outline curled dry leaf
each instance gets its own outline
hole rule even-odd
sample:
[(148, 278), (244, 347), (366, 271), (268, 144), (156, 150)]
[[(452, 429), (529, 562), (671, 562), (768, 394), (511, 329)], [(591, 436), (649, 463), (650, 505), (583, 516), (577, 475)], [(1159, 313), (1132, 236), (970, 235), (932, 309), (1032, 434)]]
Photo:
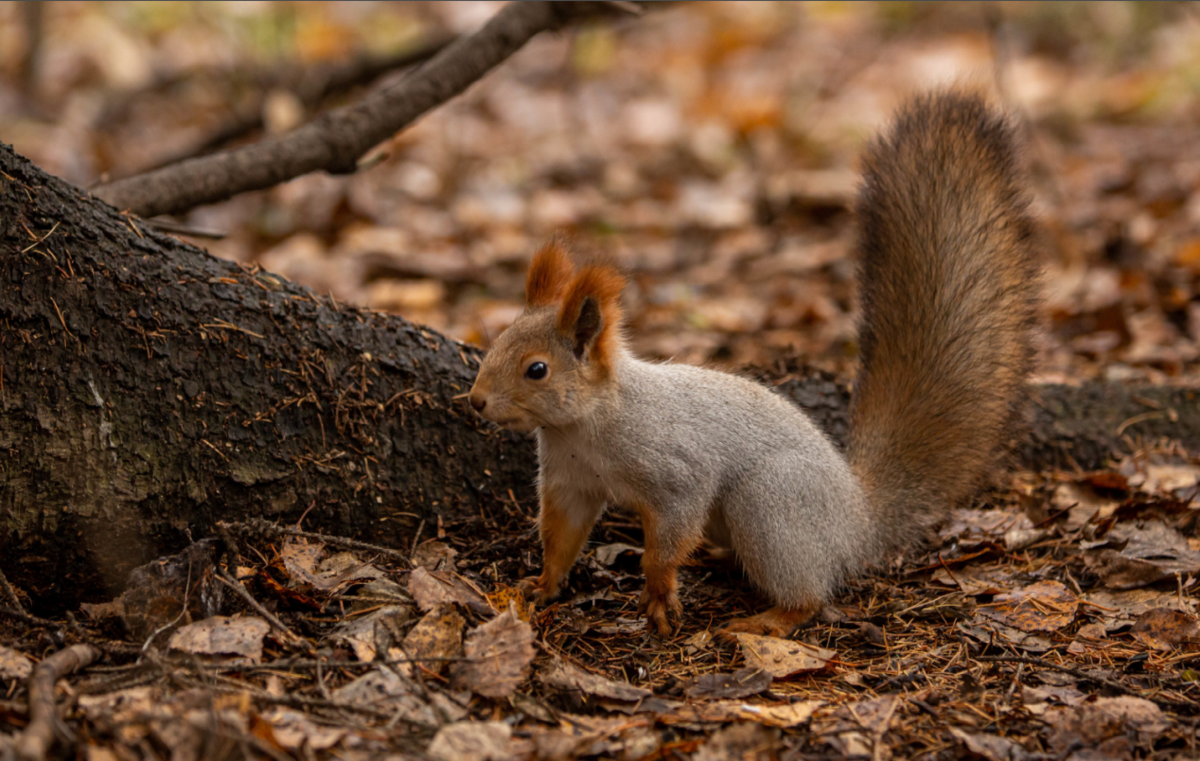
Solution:
[(551, 664), (538, 675), (539, 681), (550, 687), (562, 690), (580, 692), (588, 695), (615, 700), (634, 702), (649, 697), (652, 691), (634, 686), (625, 682), (620, 682), (586, 672), (557, 657)]
[(261, 618), (249, 616), (231, 618), (222, 616), (216, 616), (182, 627), (173, 634), (169, 642), (170, 649), (202, 655), (215, 656), (238, 656), (252, 663), (261, 662), (264, 638), (270, 628), (269, 624)]
[(505, 761), (511, 757), (510, 747), (511, 731), (506, 723), (494, 721), (465, 721), (446, 725), (439, 730), (427, 750), (428, 756), (439, 761)]
[(999, 622), (1007, 626), (1026, 632), (1055, 631), (1072, 622), (1079, 605), (1078, 599), (1062, 583), (1055, 581), (1040, 581), (1024, 588), (997, 595), (990, 604), (980, 604), (979, 615)]
[[(881, 745), (881, 738), (890, 726), (893, 717), (901, 699), (893, 694), (875, 699), (846, 704), (823, 714), (814, 721), (812, 729), (844, 756), (871, 756), (887, 755), (887, 748)], [(883, 751), (877, 755), (873, 750)]]
[(746, 664), (750, 667), (763, 670), (776, 679), (783, 679), (794, 674), (824, 669), (835, 656), (836, 652), (793, 641), (761, 635), (740, 633), (736, 635)]
[(449, 603), (458, 603), (477, 613), (484, 615), (491, 614), (493, 610), (484, 596), (458, 574), (450, 571), (431, 572), (419, 566), (411, 572), (409, 580), (409, 592), (423, 611), (428, 611), (440, 604)]
[(26, 679), (32, 671), (32, 662), (27, 656), (20, 652), (0, 645), (0, 683), (22, 680)]
[(643, 554), (643, 549), (632, 545), (621, 543), (614, 543), (598, 547), (595, 551), (596, 560), (602, 565), (607, 566), (612, 566), (616, 561), (619, 556), (627, 552), (639, 555)]
[(470, 632), (465, 645), (466, 662), (458, 663), (453, 670), (453, 682), (459, 689), (469, 689), (478, 694), (490, 697), (507, 697), (528, 674), (529, 666), (535, 654), (533, 646), (534, 634), (529, 624), (520, 620), (512, 608)]
[(288, 537), (280, 553), (285, 568), (295, 583), (303, 584), (324, 592), (332, 592), (359, 580), (384, 578), (385, 574), (373, 564), (363, 561), (353, 553), (347, 552), (337, 553), (321, 561), (324, 545), (298, 538)]
[(529, 622), (532, 611), (530, 603), (519, 589), (505, 585), (499, 584), (493, 592), (488, 594), (486, 598), (491, 607), (498, 611), (514, 608), (517, 615), (522, 621)]
[(1156, 608), (1143, 613), (1130, 631), (1133, 638), (1150, 648), (1158, 650), (1170, 650), (1188, 643), (1193, 643), (1200, 639), (1200, 622), (1194, 617), (1174, 609), (1164, 608)]

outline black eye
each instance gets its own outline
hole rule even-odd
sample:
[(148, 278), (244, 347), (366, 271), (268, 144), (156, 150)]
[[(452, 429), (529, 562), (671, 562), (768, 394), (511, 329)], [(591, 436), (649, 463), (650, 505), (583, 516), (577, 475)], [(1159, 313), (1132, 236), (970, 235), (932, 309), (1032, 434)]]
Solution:
[(525, 375), (528, 378), (532, 380), (539, 380), (545, 378), (548, 372), (548, 366), (543, 362), (538, 361), (531, 364), (527, 369)]

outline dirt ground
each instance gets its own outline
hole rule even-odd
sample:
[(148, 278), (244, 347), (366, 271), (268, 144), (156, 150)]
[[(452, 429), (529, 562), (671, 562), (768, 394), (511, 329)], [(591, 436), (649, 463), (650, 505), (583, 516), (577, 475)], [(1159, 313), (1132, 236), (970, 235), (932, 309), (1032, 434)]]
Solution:
[[(34, 665), (70, 644), (95, 647), (93, 664), (58, 682), (59, 753), (100, 761), (152, 758), (700, 758), (916, 757), (1008, 759), (1195, 758), (1199, 699), (1200, 457), (1170, 442), (1140, 438), (1137, 415), (1121, 424), (1127, 445), (1102, 471), (1015, 471), (944, 527), (938, 543), (859, 580), (793, 640), (712, 638), (722, 621), (764, 607), (737, 568), (697, 556), (681, 575), (685, 618), (671, 638), (650, 635), (637, 615), (642, 533), (636, 517), (615, 511), (600, 523), (559, 602), (530, 610), (512, 588), (541, 565), (531, 505), (502, 500), (471, 521), (428, 526), (415, 546), (388, 549), (259, 522), (241, 523), (136, 573), (126, 593), (51, 622), (24, 612), (21, 591), (0, 589), (0, 760), (16, 754), (35, 716), (26, 682)], [(849, 376), (856, 360), (852, 205), (859, 149), (908, 93), (953, 82), (986, 89), (1021, 120), (1046, 247), (1040, 379), (1196, 384), (1200, 347), (1200, 13), (1187, 4), (677, 4), (617, 23), (587, 25), (535, 41), (470, 91), (381, 147), (368, 168), (348, 177), (308, 176), (171, 220), (211, 254), (262, 266), (338, 299), (394, 312), (483, 347), (520, 313), (524, 270), (536, 245), (555, 232), (614, 257), (631, 273), (629, 335), (640, 354), (730, 368), (802, 361)], [(224, 145), (287, 129), (356, 92), (308, 103), (301, 84), (327, 67), (478, 27), (495, 4), (54, 4), (43, 13), (38, 56), (26, 57), (33, 26), (19, 3), (0, 4), (0, 138), (49, 171), (85, 187), (194, 153), (249, 116), (259, 120)]]

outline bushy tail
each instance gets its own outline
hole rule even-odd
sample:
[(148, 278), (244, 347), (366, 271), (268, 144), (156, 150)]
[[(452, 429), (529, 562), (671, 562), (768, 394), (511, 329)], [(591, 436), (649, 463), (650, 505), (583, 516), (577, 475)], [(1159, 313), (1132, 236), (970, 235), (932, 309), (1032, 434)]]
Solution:
[(869, 146), (863, 159), (864, 181), (858, 200), (861, 306), (860, 340), (862, 364), (854, 390), (849, 458), (872, 507), (880, 552), (895, 551), (918, 539), (951, 508), (971, 496), (1003, 450), (1022, 415), (1027, 399), (1026, 380), (1033, 363), (1032, 333), (1037, 321), (1037, 235), (1030, 215), (1011, 124), (974, 95), (944, 93), (918, 98), (901, 110), (892, 129)]

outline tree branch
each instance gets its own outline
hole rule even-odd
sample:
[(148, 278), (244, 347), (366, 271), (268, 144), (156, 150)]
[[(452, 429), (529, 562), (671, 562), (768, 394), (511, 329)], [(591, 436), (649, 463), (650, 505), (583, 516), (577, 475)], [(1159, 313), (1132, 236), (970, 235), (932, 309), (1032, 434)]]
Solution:
[(629, 11), (620, 3), (575, 2), (515, 2), (504, 7), (479, 32), (454, 42), (399, 83), (370, 93), (359, 102), (326, 113), (294, 131), (246, 147), (186, 161), (148, 173), (99, 186), (93, 194), (120, 209), (127, 209), (143, 217), (186, 211), (197, 206), (224, 200), (239, 193), (267, 188), (318, 169), (338, 174), (354, 172), (360, 157), (422, 115), (459, 94), (542, 32), (558, 28), (574, 18), (615, 10)]

